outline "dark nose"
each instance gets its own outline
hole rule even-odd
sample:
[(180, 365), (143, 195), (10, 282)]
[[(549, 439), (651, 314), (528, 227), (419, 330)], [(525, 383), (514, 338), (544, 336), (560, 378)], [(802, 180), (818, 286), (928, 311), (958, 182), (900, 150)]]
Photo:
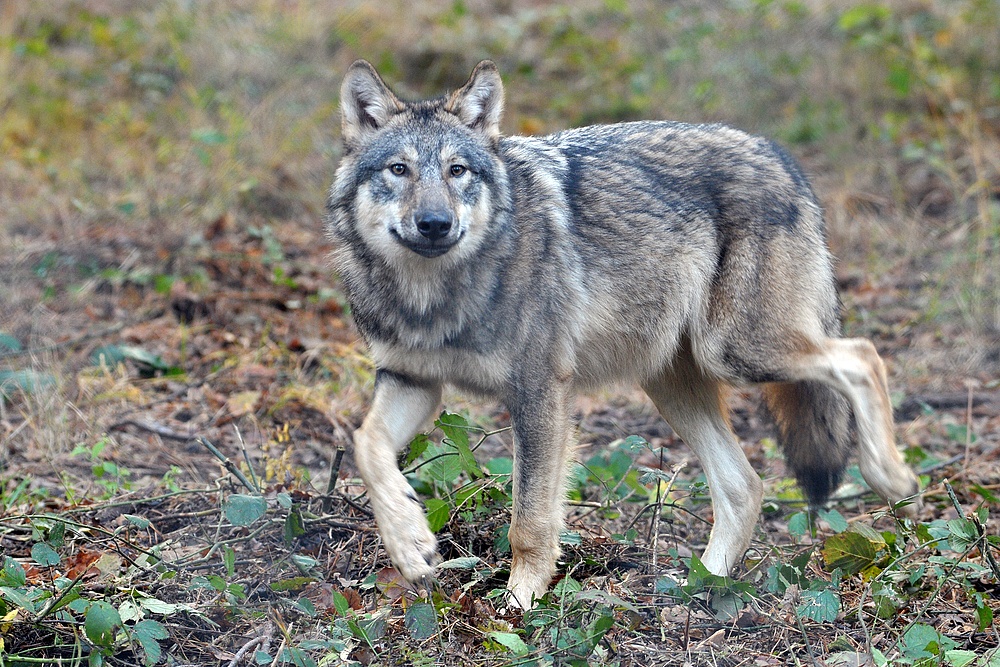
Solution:
[(451, 216), (446, 213), (439, 211), (430, 211), (417, 214), (416, 226), (419, 233), (432, 242), (445, 237), (449, 232), (452, 226)]

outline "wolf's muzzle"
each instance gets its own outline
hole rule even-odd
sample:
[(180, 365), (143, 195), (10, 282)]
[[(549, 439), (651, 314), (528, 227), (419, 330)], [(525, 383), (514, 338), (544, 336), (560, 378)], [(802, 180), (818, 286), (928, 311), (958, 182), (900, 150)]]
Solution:
[(417, 231), (424, 237), (433, 243), (447, 236), (451, 230), (453, 225), (452, 217), (445, 213), (433, 211), (420, 214), (415, 220)]

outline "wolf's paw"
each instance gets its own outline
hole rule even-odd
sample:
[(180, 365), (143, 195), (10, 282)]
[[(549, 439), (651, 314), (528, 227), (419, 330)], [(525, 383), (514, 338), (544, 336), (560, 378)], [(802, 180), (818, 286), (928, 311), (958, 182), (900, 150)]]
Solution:
[(528, 567), (515, 562), (512, 567), (508, 587), (509, 594), (508, 599), (511, 607), (527, 610), (533, 606), (535, 600), (539, 599), (546, 593), (552, 577), (552, 568), (544, 566)]
[(402, 505), (389, 512), (377, 514), (380, 532), (385, 547), (395, 567), (406, 580), (415, 583), (424, 583), (433, 576), (435, 567), (441, 560), (437, 547), (436, 538), (429, 528), (420, 503), (415, 497), (409, 497)]
[(909, 468), (894, 460), (890, 460), (879, 465), (864, 465), (864, 460), (860, 466), (862, 475), (872, 488), (884, 499), (891, 504), (902, 503), (898, 508), (899, 513), (912, 518), (917, 515), (921, 507), (920, 486), (918, 478)]

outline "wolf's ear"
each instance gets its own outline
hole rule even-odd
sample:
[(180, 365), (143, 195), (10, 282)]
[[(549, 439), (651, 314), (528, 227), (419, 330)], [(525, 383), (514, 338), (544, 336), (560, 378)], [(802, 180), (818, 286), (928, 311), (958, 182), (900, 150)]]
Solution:
[(497, 67), (492, 61), (484, 60), (475, 67), (467, 83), (451, 95), (446, 104), (445, 109), (459, 117), (465, 125), (482, 133), (493, 141), (500, 136), (500, 120), (503, 108), (504, 96), (502, 81)]
[(342, 118), (342, 129), (345, 142), (353, 143), (361, 139), (364, 135), (381, 127), (396, 113), (403, 110), (404, 106), (382, 80), (373, 66), (365, 60), (358, 60), (348, 69), (341, 87), (340, 105)]

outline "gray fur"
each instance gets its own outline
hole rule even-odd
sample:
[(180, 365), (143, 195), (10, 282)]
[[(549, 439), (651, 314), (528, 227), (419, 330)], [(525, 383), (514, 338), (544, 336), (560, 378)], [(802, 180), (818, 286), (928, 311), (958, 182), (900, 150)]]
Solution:
[[(716, 526), (704, 560), (720, 574), (735, 565), (751, 538), (762, 490), (726, 423), (720, 391), (725, 384), (775, 383), (768, 400), (776, 411), (787, 456), (812, 501), (824, 501), (847, 459), (846, 420), (851, 409), (861, 414), (862, 468), (883, 497), (898, 501), (917, 490), (894, 447), (882, 364), (868, 342), (839, 339), (839, 304), (819, 205), (798, 165), (774, 143), (725, 126), (649, 121), (574, 129), (543, 137), (502, 137), (498, 131), (504, 93), (494, 64), (481, 62), (466, 85), (445, 99), (401, 103), (366, 62), (350, 69), (342, 91), (345, 149), (328, 202), (328, 231), (336, 246), (334, 262), (377, 367), (395, 380), (376, 387), (376, 403), (388, 405), (393, 391), (428, 392), (413, 400), (415, 420), (445, 383), (500, 400), (510, 409), (516, 435), (511, 587), (516, 602), (526, 605), (546, 588), (555, 566), (562, 512), (560, 479), (571, 439), (569, 416), (572, 392), (613, 382), (637, 382), (647, 389), (661, 411), (703, 459), (716, 502)], [(361, 428), (362, 476), (380, 498), (375, 509), (384, 540), (403, 574), (414, 580), (430, 573), (385, 518), (402, 501), (396, 473), (370, 462), (406, 444), (383, 433), (391, 417), (375, 409)], [(428, 234), (425, 219), (448, 234)], [(691, 391), (690, 401), (674, 395)]]

